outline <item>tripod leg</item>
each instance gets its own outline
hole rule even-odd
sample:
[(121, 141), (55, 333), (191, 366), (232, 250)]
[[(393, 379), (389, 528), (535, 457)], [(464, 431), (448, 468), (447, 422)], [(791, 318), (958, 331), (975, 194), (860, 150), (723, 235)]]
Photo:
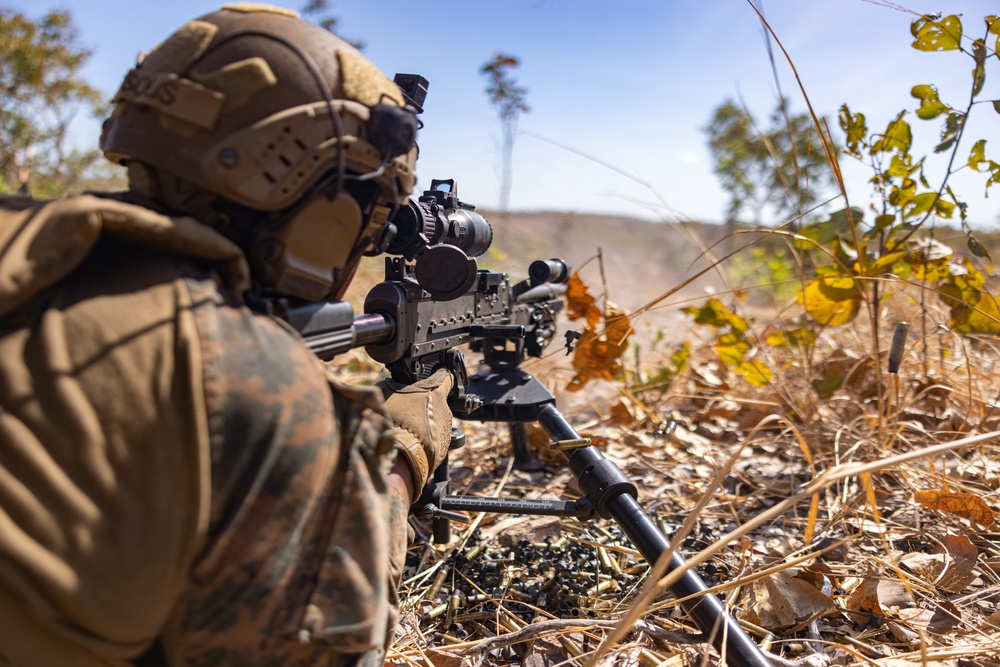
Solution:
[(531, 472), (538, 471), (544, 469), (545, 463), (534, 456), (528, 441), (526, 426), (523, 422), (509, 422), (509, 431), (511, 439), (514, 460), (514, 468), (524, 471)]

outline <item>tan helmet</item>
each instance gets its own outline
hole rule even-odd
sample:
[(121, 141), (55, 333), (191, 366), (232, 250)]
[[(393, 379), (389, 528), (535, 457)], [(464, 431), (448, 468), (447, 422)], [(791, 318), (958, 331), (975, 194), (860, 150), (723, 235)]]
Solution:
[[(110, 160), (128, 165), (133, 184), (164, 203), (212, 222), (210, 215), (197, 215), (205, 200), (235, 204), (234, 209), (267, 212), (242, 241), (259, 286), (267, 291), (314, 300), (342, 293), (362, 252), (380, 235), (393, 208), (406, 203), (415, 181), (417, 119), (399, 87), (350, 45), (324, 29), (300, 19), (294, 11), (254, 3), (233, 4), (184, 25), (128, 72), (114, 100), (115, 108), (102, 133), (101, 148)], [(178, 192), (195, 191), (202, 204), (186, 205)]]

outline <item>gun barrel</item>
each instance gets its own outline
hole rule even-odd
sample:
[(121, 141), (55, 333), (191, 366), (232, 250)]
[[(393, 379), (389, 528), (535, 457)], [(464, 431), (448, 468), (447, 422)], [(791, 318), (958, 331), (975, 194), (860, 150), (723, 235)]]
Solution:
[(396, 328), (396, 322), (388, 313), (375, 312), (366, 314), (354, 316), (353, 323), (355, 334), (355, 346), (358, 347), (373, 344), (380, 344), (388, 342), (395, 336)]

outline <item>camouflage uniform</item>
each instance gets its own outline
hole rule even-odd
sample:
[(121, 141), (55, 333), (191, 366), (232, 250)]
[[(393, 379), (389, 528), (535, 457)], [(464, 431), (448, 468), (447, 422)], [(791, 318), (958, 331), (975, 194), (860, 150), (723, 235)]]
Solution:
[(387, 490), (386, 473), (396, 447), (377, 390), (342, 387), (290, 330), (252, 312), (236, 297), (246, 288), (247, 272), (241, 252), (227, 239), (189, 218), (170, 218), (118, 201), (86, 196), (43, 205), (25, 200), (0, 213), (0, 665), (77, 666), (152, 664), (157, 654), (170, 665), (299, 665), (380, 664), (397, 612), (395, 586), (400, 547), (389, 542), (405, 518), (405, 502)]

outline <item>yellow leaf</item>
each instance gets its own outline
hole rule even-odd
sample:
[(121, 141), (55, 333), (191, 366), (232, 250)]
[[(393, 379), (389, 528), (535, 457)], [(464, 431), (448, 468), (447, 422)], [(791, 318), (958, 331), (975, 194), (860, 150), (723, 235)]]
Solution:
[(765, 342), (773, 347), (810, 348), (815, 342), (815, 333), (809, 328), (804, 325), (795, 329), (774, 332), (766, 336)]
[(742, 362), (734, 369), (736, 373), (743, 377), (749, 383), (757, 387), (766, 386), (771, 380), (773, 375), (769, 367), (759, 361), (754, 360), (747, 362)]
[(817, 278), (810, 281), (799, 296), (799, 302), (803, 304), (810, 317), (819, 324), (827, 326), (838, 326), (849, 323), (858, 313), (861, 302), (861, 294), (855, 280), (849, 277), (830, 276)]
[(742, 362), (746, 354), (750, 351), (751, 347), (750, 343), (743, 337), (733, 333), (728, 333), (719, 336), (718, 340), (714, 347), (721, 360), (728, 366), (736, 366)]
[(993, 524), (994, 520), (993, 511), (983, 499), (972, 493), (941, 491), (915, 491), (914, 500), (921, 506), (949, 513), (967, 519), (985, 528)]
[[(907, 251), (901, 250), (886, 253), (867, 264), (864, 268), (863, 275), (867, 277), (873, 277), (891, 271), (893, 265), (907, 254)], [(859, 263), (857, 268), (861, 268)]]
[(925, 15), (911, 23), (911, 33), (916, 39), (912, 45), (916, 49), (923, 51), (932, 51), (955, 50), (960, 48), (960, 42), (962, 34), (962, 24), (958, 16), (950, 15), (938, 20), (929, 15)]

